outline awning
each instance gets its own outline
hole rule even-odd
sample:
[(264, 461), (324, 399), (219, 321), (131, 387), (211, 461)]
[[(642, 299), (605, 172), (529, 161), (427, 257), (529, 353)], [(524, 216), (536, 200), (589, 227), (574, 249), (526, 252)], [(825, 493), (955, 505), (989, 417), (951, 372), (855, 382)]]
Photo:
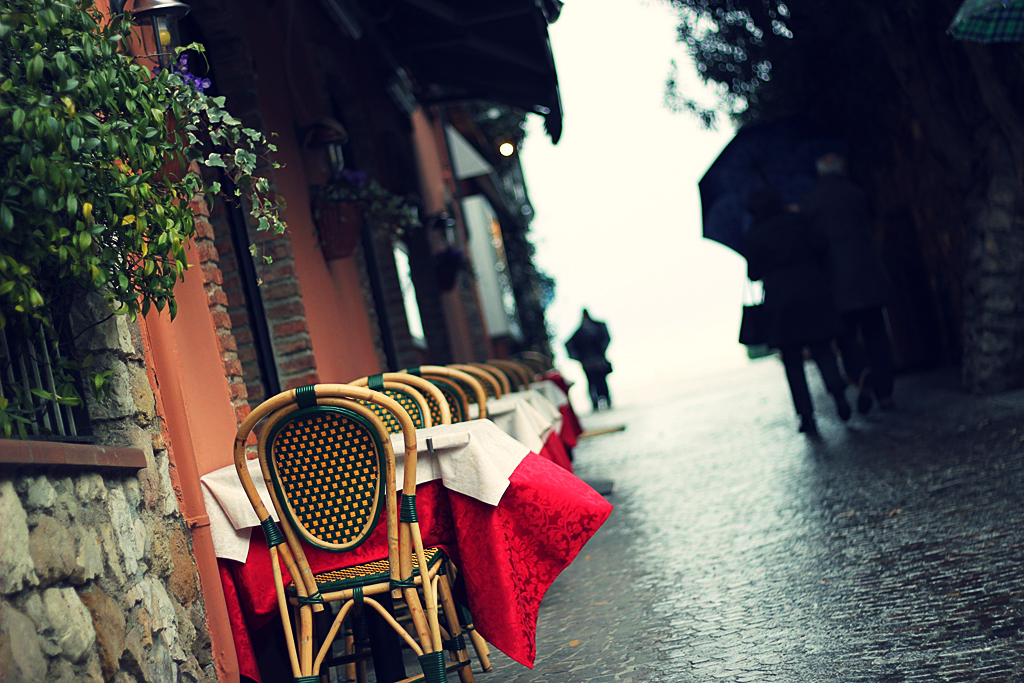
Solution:
[(545, 116), (545, 128), (555, 143), (561, 137), (562, 113), (556, 70), (547, 28), (558, 16), (562, 3), (558, 0), (397, 0), (385, 3), (373, 0), (364, 0), (362, 4), (376, 35), (386, 42), (395, 59), (411, 75), (417, 100), (427, 105), (468, 100), (492, 100)]
[(464, 137), (452, 126), (446, 126), (446, 132), (456, 178), (462, 180), (492, 173), (494, 169)]

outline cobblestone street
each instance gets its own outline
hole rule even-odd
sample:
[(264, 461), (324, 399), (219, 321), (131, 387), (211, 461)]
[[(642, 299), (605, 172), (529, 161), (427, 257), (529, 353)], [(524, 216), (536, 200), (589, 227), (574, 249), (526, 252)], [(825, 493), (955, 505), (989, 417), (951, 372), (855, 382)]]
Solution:
[(583, 417), (585, 429), (627, 424), (627, 430), (582, 441), (576, 452), (577, 473), (585, 479), (614, 479), (614, 514), (547, 594), (539, 619), (537, 663), (532, 672), (495, 652), (495, 672), (478, 677), (488, 683), (643, 681), (775, 681), (784, 682), (1021, 681), (1024, 677), (1024, 589), (1021, 582), (1024, 552), (1021, 498), (1024, 487), (1024, 401), (1021, 392), (983, 399), (959, 391), (953, 372), (901, 378), (896, 385), (897, 410), (854, 417), (843, 426), (819, 383), (813, 385), (822, 436), (816, 442), (799, 434), (780, 363), (769, 359), (679, 388), (670, 398)]

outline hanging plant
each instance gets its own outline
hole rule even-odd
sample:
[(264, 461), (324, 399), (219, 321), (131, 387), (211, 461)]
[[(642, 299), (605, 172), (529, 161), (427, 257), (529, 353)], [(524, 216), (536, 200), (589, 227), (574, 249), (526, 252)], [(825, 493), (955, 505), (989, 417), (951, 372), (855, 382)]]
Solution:
[[(208, 97), (189, 74), (166, 69), (153, 74), (121, 51), (134, 26), (127, 16), (103, 17), (90, 0), (6, 0), (0, 15), (0, 310), (0, 328), (23, 330), (34, 320), (45, 324), (58, 303), (85, 292), (98, 292), (109, 301), (113, 313), (134, 317), (155, 307), (176, 314), (173, 290), (188, 268), (186, 247), (196, 228), (189, 202), (194, 196), (223, 194), (223, 187), (230, 186), (233, 201), (244, 200), (259, 230), (283, 233), (282, 202), (271, 195), (267, 179), (256, 176), (258, 160), (275, 149), (260, 132), (245, 127), (224, 109), (224, 98)], [(230, 183), (206, 182), (197, 172), (167, 173), (170, 163), (188, 170), (194, 163), (221, 170)], [(50, 392), (52, 400), (69, 399)], [(201, 45), (187, 47), (202, 53)]]
[(392, 241), (399, 239), (407, 230), (421, 226), (417, 207), (402, 197), (389, 191), (373, 178), (369, 178), (364, 172), (345, 169), (338, 178), (316, 189), (314, 200), (321, 202), (325, 201), (347, 203), (352, 203), (358, 206), (364, 220), (371, 229), (378, 234), (382, 234)]
[(435, 272), (439, 289), (443, 292), (448, 292), (454, 288), (461, 273), (466, 273), (471, 277), (473, 273), (471, 263), (462, 250), (455, 247), (450, 246), (434, 255)]

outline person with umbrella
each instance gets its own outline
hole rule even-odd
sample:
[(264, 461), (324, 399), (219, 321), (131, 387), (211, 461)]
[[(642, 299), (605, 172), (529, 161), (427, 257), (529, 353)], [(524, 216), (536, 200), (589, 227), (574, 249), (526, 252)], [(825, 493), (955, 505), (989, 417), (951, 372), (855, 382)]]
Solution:
[(744, 239), (743, 249), (748, 265), (748, 278), (763, 281), (767, 344), (780, 350), (795, 409), (800, 419), (799, 431), (814, 436), (818, 432), (804, 368), (804, 349), (808, 348), (834, 401), (838, 415), (844, 422), (851, 417), (851, 409), (845, 397), (846, 382), (840, 374), (831, 343), (843, 330), (841, 319), (833, 304), (826, 264), (828, 244), (824, 236), (812, 229), (801, 215), (786, 210), (778, 193), (770, 187), (753, 192), (745, 207), (754, 220)]
[(800, 211), (812, 227), (826, 238), (831, 287), (834, 302), (842, 318), (845, 330), (837, 341), (846, 375), (858, 387), (857, 400), (858, 412), (865, 413), (870, 410), (876, 397), (882, 410), (891, 409), (894, 383), (892, 353), (883, 307), (891, 297), (892, 284), (879, 255), (870, 230), (871, 215), (867, 199), (863, 191), (845, 177), (845, 159), (837, 154), (825, 154), (817, 161), (818, 185), (800, 201)]
[(605, 355), (610, 342), (610, 337), (606, 323), (591, 318), (587, 309), (583, 309), (581, 325), (567, 342), (565, 346), (569, 357), (580, 362), (587, 377), (589, 391), (594, 411), (600, 410), (602, 401), (606, 407), (612, 407), (606, 376), (613, 370)]

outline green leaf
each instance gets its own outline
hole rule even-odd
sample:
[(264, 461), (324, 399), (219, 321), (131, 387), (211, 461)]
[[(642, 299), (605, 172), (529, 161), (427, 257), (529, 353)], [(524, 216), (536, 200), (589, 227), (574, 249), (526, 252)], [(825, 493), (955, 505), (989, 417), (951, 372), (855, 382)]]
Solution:
[(221, 157), (221, 155), (216, 153), (211, 153), (208, 157), (204, 162), (205, 165), (209, 167), (214, 167), (227, 168), (227, 166)]
[(56, 396), (50, 392), (40, 389), (36, 388), (32, 388), (31, 391), (32, 394), (38, 397), (48, 401), (52, 401), (56, 400)]
[(27, 68), (26, 77), (29, 82), (34, 84), (40, 79), (44, 66), (44, 61), (41, 54), (37, 54), (29, 63)]

